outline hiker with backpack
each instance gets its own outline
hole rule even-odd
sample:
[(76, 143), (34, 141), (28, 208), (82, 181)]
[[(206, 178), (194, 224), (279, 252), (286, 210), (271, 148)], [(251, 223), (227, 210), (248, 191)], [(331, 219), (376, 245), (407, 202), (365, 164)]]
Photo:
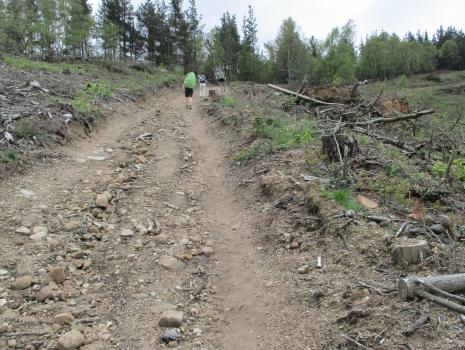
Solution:
[(183, 87), (184, 85), (184, 89), (186, 100), (186, 109), (192, 109), (192, 102), (194, 89), (196, 85), (196, 76), (194, 72), (189, 72), (186, 76), (184, 82)]

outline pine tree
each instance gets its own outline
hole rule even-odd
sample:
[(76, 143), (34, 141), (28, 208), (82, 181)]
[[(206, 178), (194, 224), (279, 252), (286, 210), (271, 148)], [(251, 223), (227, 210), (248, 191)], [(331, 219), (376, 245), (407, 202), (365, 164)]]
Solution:
[(95, 24), (92, 14), (92, 9), (86, 0), (68, 0), (66, 9), (67, 13), (65, 25), (65, 45), (67, 48), (68, 52), (72, 52), (74, 56), (86, 57), (90, 55), (89, 42), (92, 30)]
[(183, 59), (184, 71), (187, 72), (192, 70), (197, 71), (199, 68), (198, 57), (198, 53), (201, 49), (198, 44), (201, 43), (202, 36), (201, 17), (198, 13), (195, 0), (189, 0), (189, 7), (185, 14), (185, 18), (187, 26), (186, 39), (184, 45)]
[(239, 57), (241, 49), (240, 39), (237, 26), (236, 17), (233, 15), (232, 17), (227, 11), (221, 18), (221, 26), (218, 30), (219, 39), (224, 51), (222, 62), (222, 68), (226, 74), (228, 80), (236, 80), (238, 73), (238, 69)]
[(142, 36), (145, 42), (148, 56), (147, 57), (150, 61), (157, 62), (157, 55), (156, 51), (157, 45), (157, 36), (158, 30), (161, 25), (162, 20), (158, 15), (156, 7), (152, 0), (147, 0), (138, 7), (137, 14), (136, 14), (139, 24)]
[(258, 41), (257, 34), (257, 23), (252, 7), (249, 5), (247, 17), (246, 15), (243, 20), (242, 30), (243, 34), (240, 61), (239, 65), (240, 77), (241, 80), (249, 80), (253, 81), (258, 79), (258, 74), (259, 58), (255, 51), (256, 51), (256, 45)]

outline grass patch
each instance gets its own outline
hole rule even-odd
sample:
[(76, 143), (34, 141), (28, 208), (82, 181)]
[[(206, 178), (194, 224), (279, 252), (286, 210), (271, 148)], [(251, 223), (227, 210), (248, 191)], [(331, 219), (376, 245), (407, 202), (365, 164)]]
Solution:
[(226, 107), (232, 108), (236, 106), (237, 102), (236, 101), (233, 97), (227, 96), (226, 95), (223, 99), (223, 105)]
[(325, 190), (322, 193), (323, 197), (336, 201), (340, 205), (344, 208), (349, 210), (353, 210), (359, 212), (364, 209), (357, 203), (355, 201), (352, 196), (351, 190), (347, 188), (342, 188), (335, 190), (331, 191)]
[(13, 163), (18, 160), (19, 160), (19, 157), (15, 150), (9, 149), (0, 153), (0, 162), (4, 164), (9, 164)]
[(265, 119), (257, 117), (254, 123), (254, 132), (264, 138), (269, 139), (274, 147), (280, 149), (285, 148), (289, 148), (301, 145), (308, 145), (313, 143), (314, 139), (314, 127), (310, 121), (306, 120), (302, 120), (289, 123), (284, 122), (278, 118), (272, 117)]

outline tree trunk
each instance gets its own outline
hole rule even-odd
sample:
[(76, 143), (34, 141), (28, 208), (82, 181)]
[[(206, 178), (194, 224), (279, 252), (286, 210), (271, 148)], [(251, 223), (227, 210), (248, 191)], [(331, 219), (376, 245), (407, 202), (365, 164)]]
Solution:
[(355, 157), (359, 152), (358, 144), (355, 138), (351, 136), (343, 135), (336, 135), (322, 136), (322, 151), (325, 156), (327, 161), (331, 163), (334, 162), (338, 162), (345, 163), (345, 160), (349, 158)]

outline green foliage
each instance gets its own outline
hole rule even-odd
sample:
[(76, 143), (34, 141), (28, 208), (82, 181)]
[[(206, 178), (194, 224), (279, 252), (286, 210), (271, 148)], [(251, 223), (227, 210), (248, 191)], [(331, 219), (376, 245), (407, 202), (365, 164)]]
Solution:
[(403, 74), (398, 77), (397, 85), (399, 89), (401, 89), (405, 90), (409, 88), (410, 87), (410, 83), (408, 78), (407, 78), (405, 74)]
[[(452, 163), (450, 173), (451, 171), (451, 176), (459, 181), (465, 182), (465, 158), (454, 159)], [(440, 179), (444, 177), (446, 173), (447, 169), (447, 164), (441, 161), (436, 161), (430, 168), (431, 173), (434, 178)]]
[(15, 150), (9, 149), (0, 153), (0, 162), (4, 164), (9, 164), (13, 163), (18, 160), (19, 160), (19, 157)]
[(278, 118), (270, 117), (264, 120), (263, 118), (257, 117), (254, 124), (254, 132), (262, 137), (271, 140), (273, 146), (277, 148), (288, 148), (303, 145), (311, 144), (314, 140), (314, 127), (311, 122), (305, 119), (291, 123), (286, 123)]
[(342, 188), (340, 189), (330, 191), (328, 190), (323, 190), (322, 195), (327, 198), (335, 201), (344, 208), (349, 210), (353, 210), (357, 212), (362, 211), (362, 207), (353, 200), (352, 194), (350, 189), (346, 188)]
[(225, 107), (229, 107), (232, 108), (236, 106), (236, 101), (233, 97), (229, 96), (225, 96), (223, 99), (223, 104)]

